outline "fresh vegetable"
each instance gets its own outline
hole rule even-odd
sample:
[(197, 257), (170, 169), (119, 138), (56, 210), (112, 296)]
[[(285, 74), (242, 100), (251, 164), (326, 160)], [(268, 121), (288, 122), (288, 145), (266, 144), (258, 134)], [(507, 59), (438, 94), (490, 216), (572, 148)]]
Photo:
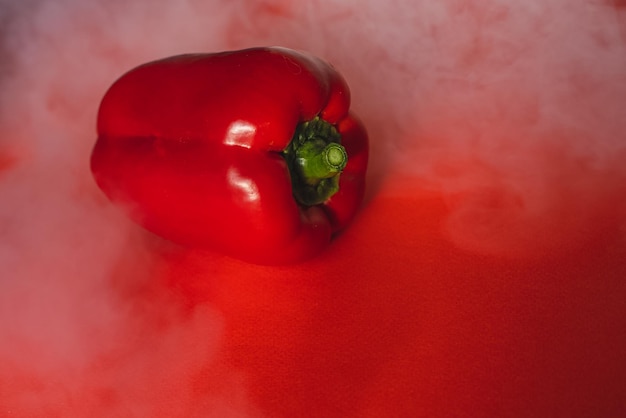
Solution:
[(157, 235), (183, 245), (208, 248), (248, 261), (265, 264), (290, 263), (310, 258), (327, 246), (334, 235), (343, 229), (355, 215), (363, 198), (368, 155), (367, 135), (361, 123), (349, 112), (350, 94), (343, 77), (326, 62), (307, 54), (283, 48), (254, 48), (234, 52), (180, 55), (144, 64), (126, 73), (111, 86), (101, 102), (97, 122), (98, 137), (91, 159), (91, 168), (97, 184), (112, 201), (123, 206), (134, 220)]

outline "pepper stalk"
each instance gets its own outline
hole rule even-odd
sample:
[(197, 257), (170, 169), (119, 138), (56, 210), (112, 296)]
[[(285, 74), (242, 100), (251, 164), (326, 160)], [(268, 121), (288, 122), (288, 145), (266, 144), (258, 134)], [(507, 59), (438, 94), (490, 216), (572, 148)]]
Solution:
[(304, 206), (314, 206), (325, 202), (339, 190), (339, 176), (349, 160), (345, 149), (341, 144), (341, 136), (333, 125), (318, 117), (310, 121), (301, 123), (297, 128), (292, 140), (283, 152), (283, 156), (289, 169), (292, 182), (292, 188), (294, 197), (298, 203)]

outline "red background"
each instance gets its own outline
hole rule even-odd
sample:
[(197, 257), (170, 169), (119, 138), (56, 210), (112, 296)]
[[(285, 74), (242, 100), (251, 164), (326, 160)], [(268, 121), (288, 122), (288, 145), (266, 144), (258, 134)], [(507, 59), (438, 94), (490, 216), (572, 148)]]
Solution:
[(395, 416), (621, 416), (624, 412), (626, 322), (624, 246), (609, 231), (599, 234), (579, 249), (526, 262), (472, 254), (454, 247), (440, 232), (447, 210), (439, 195), (414, 189), (409, 197), (381, 197), (369, 203), (352, 229), (335, 242), (329, 253), (310, 263), (292, 268), (274, 269), (228, 264), (229, 279), (207, 284), (204, 271), (213, 262), (199, 254), (187, 254), (169, 265), (168, 280), (193, 303), (207, 300), (219, 307), (226, 319), (225, 358), (248, 375), (251, 397), (270, 416), (368, 417)]
[[(622, 3), (616, 1), (484, 2), (473, 4), (464, 0), (364, 2), (316, 1), (297, 3), (274, 1), (105, 2), (63, 1), (0, 2), (0, 200), (0, 417), (476, 417), (509, 416), (617, 417), (626, 415), (626, 171), (625, 166), (626, 29)], [(234, 49), (264, 44), (308, 50), (331, 61), (345, 76), (353, 90), (353, 107), (369, 128), (372, 150), (367, 199), (354, 223), (321, 256), (301, 265), (276, 267), (254, 266), (211, 253), (179, 248), (150, 235), (126, 219), (97, 189), (87, 169), (99, 99), (115, 78), (139, 63), (180, 52)]]

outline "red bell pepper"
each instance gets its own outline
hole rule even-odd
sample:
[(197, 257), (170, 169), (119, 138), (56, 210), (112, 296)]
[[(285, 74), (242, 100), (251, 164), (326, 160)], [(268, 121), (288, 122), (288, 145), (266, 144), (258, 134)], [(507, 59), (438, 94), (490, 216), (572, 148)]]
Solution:
[(349, 112), (350, 94), (343, 77), (326, 62), (306, 54), (282, 48), (254, 48), (233, 52), (180, 55), (144, 64), (126, 73), (109, 88), (101, 103), (98, 116), (98, 138), (92, 154), (91, 167), (97, 184), (112, 201), (126, 208), (131, 218), (155, 234), (183, 245), (205, 247), (248, 261), (265, 264), (289, 263), (307, 259), (326, 247), (334, 235), (345, 227), (354, 216), (363, 198), (368, 154), (367, 134), (361, 123)]

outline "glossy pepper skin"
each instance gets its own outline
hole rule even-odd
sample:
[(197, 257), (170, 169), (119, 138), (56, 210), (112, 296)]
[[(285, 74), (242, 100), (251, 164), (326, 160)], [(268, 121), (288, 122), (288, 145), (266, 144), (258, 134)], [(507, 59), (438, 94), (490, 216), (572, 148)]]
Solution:
[[(245, 50), (212, 54), (192, 54), (176, 56), (144, 64), (126, 73), (110, 87), (101, 102), (97, 122), (98, 138), (91, 157), (91, 168), (97, 184), (112, 201), (124, 207), (133, 220), (159, 236), (187, 246), (208, 248), (247, 261), (262, 264), (278, 264), (302, 261), (319, 253), (353, 218), (363, 198), (368, 155), (368, 140), (364, 127), (349, 111), (350, 91), (341, 75), (326, 62), (304, 53), (282, 48), (255, 48)], [(324, 162), (333, 161), (338, 165), (328, 172), (319, 173), (313, 162), (310, 169), (301, 154)]]

